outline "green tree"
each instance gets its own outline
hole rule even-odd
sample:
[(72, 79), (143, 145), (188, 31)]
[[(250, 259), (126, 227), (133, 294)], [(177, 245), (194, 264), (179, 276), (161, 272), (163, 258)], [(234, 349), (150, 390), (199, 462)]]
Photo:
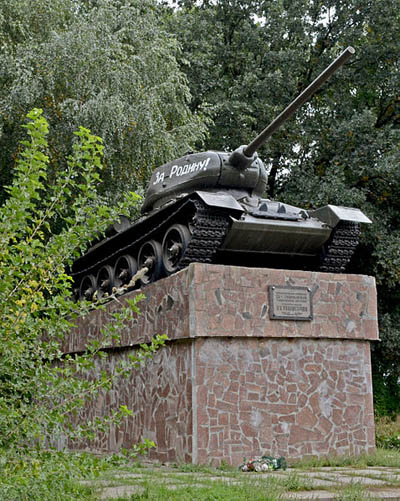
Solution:
[(4, 0), (0, 6), (0, 182), (5, 185), (12, 179), (14, 162), (18, 155), (17, 145), (21, 137), (20, 126), (27, 112), (34, 107), (40, 107), (52, 125), (49, 137), (49, 153), (54, 177), (65, 168), (65, 158), (72, 152), (73, 132), (81, 124), (103, 138), (105, 144), (103, 184), (100, 193), (110, 199), (122, 198), (125, 191), (143, 187), (153, 168), (188, 150), (193, 142), (204, 137), (204, 128), (199, 117), (188, 109), (190, 97), (186, 79), (175, 61), (180, 50), (174, 38), (163, 30), (159, 20), (162, 12), (154, 0), (102, 0), (90, 2), (79, 0)]
[(356, 47), (356, 54), (348, 64), (331, 78), (304, 107), (275, 134), (259, 153), (269, 167), (268, 195), (304, 208), (314, 208), (328, 203), (359, 207), (373, 219), (374, 224), (364, 230), (363, 239), (351, 271), (375, 275), (378, 283), (381, 343), (374, 345), (373, 357), (375, 377), (394, 387), (400, 375), (400, 332), (399, 328), (400, 304), (400, 173), (399, 169), (400, 115), (400, 7), (397, 0), (351, 0), (344, 2), (340, 0), (235, 0), (199, 1), (181, 0), (169, 20), (169, 26), (183, 46), (181, 65), (187, 75), (193, 96), (192, 109), (208, 109), (214, 121), (207, 146), (216, 149), (230, 149), (249, 142), (261, 130), (348, 45)]
[[(101, 391), (107, 391), (116, 379), (128, 374), (163, 344), (165, 337), (159, 336), (148, 346), (144, 344), (128, 364), (121, 363), (110, 373), (104, 371), (97, 380), (90, 379), (90, 371), (96, 357), (105, 356), (102, 350), (112, 341), (117, 342), (124, 322), (133, 318), (138, 312), (137, 301), (141, 299), (140, 295), (129, 301), (110, 317), (101, 337), (89, 343), (85, 354), (64, 357), (61, 348), (64, 337), (70, 332), (75, 318), (86, 313), (93, 308), (104, 308), (102, 304), (77, 303), (72, 299), (71, 280), (67, 272), (68, 267), (90, 239), (105, 228), (119, 213), (127, 211), (127, 203), (111, 209), (98, 204), (96, 188), (99, 184), (103, 146), (100, 139), (81, 127), (77, 133), (72, 155), (67, 158), (66, 167), (53, 184), (48, 183), (49, 162), (47, 137), (48, 125), (40, 110), (35, 109), (28, 115), (30, 120), (26, 126), (30, 140), (22, 143), (13, 184), (6, 188), (8, 199), (0, 208), (0, 447), (11, 447), (55, 438), (60, 433), (74, 437), (91, 436), (99, 428), (113, 422), (117, 422), (131, 412), (124, 406), (90, 424), (80, 422), (71, 427), (70, 417)], [(62, 230), (54, 231), (54, 220), (63, 221)]]

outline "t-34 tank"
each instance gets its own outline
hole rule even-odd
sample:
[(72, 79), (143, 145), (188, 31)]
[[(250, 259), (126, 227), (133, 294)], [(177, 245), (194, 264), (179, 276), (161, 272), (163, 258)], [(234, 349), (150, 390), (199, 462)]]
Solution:
[(216, 263), (317, 270), (331, 272), (344, 272), (358, 244), (361, 223), (371, 223), (359, 209), (329, 205), (315, 210), (307, 210), (263, 198), (267, 181), (267, 171), (255, 152), (286, 119), (290, 117), (355, 51), (350, 46), (260, 134), (248, 146), (241, 146), (232, 153), (211, 151), (187, 154), (156, 169), (151, 177), (142, 209), (142, 217), (132, 223), (124, 218), (108, 230), (106, 237), (94, 245), (73, 264), (72, 273), (76, 286), (76, 293), (79, 298), (92, 299), (94, 294), (101, 297), (128, 283), (136, 272), (142, 269), (140, 284), (144, 285), (174, 273), (194, 262)]

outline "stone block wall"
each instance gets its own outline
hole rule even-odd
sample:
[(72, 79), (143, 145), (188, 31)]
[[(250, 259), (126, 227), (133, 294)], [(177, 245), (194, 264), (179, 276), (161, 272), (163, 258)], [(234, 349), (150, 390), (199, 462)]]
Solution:
[[(100, 396), (95, 404), (83, 412), (80, 419), (89, 419), (122, 403), (135, 412), (119, 429), (113, 428), (108, 435), (99, 435), (92, 444), (80, 444), (103, 451), (114, 451), (145, 438), (153, 439), (158, 446), (149, 456), (164, 461), (219, 464), (222, 460), (238, 465), (244, 458), (264, 454), (289, 458), (370, 452), (375, 449), (370, 354), (370, 341), (378, 339), (375, 283), (373, 278), (363, 276), (194, 264), (177, 274), (144, 288), (146, 299), (141, 304), (142, 313), (123, 333), (121, 344), (108, 352), (107, 358), (98, 360), (94, 374), (105, 368), (111, 369), (119, 357), (125, 357), (157, 333), (166, 333), (171, 341), (147, 365), (121, 381), (109, 394)], [(269, 320), (268, 285), (306, 286), (312, 290), (314, 320)], [(65, 352), (82, 351), (88, 337), (97, 335), (109, 312), (119, 308), (118, 302), (109, 302), (106, 312), (94, 312), (80, 321), (64, 347)]]

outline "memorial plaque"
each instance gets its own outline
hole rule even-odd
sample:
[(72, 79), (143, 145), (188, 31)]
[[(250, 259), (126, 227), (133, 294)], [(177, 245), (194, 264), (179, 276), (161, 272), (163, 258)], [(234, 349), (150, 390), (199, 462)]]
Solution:
[(269, 288), (269, 297), (270, 309), (269, 313), (270, 319), (312, 320), (313, 317), (311, 291), (308, 287), (283, 286), (277, 286), (271, 285)]

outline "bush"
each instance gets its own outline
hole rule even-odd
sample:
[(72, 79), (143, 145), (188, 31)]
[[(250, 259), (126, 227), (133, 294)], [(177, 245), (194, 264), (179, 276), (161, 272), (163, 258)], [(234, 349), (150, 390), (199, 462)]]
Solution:
[(165, 336), (157, 336), (149, 346), (143, 345), (135, 357), (131, 357), (129, 364), (115, 368), (113, 373), (103, 372), (97, 380), (91, 380), (89, 376), (95, 357), (101, 356), (104, 347), (118, 341), (122, 325), (138, 313), (137, 303), (141, 296), (127, 302), (110, 319), (109, 324), (103, 329), (101, 339), (92, 341), (84, 354), (64, 357), (60, 347), (64, 337), (70, 330), (76, 317), (94, 308), (104, 308), (103, 303), (74, 302), (68, 268), (90, 240), (102, 232), (118, 214), (127, 213), (128, 206), (137, 201), (136, 195), (127, 196), (125, 202), (114, 208), (108, 208), (97, 204), (97, 188), (100, 182), (103, 148), (101, 140), (82, 127), (77, 131), (73, 155), (67, 159), (65, 171), (56, 179), (48, 180), (49, 157), (47, 140), (48, 124), (40, 110), (35, 109), (28, 114), (29, 121), (26, 127), (30, 140), (22, 142), (22, 150), (18, 155), (13, 184), (6, 188), (8, 198), (0, 210), (0, 447), (18, 451), (23, 444), (47, 444), (49, 437), (68, 434), (74, 438), (92, 437), (95, 430), (112, 422), (118, 422), (132, 412), (124, 406), (114, 410), (113, 415), (70, 427), (70, 417), (100, 392), (109, 390), (116, 378), (129, 374), (133, 368), (137, 368), (164, 343)]
[(400, 451), (400, 416), (396, 417), (398, 418), (393, 417), (384, 416), (376, 418), (375, 426), (376, 430), (376, 446), (386, 449), (395, 449)]
[(0, 452), (0, 499), (11, 501), (23, 501), (44, 500), (61, 501), (81, 499), (95, 499), (94, 494), (95, 489), (93, 481), (106, 470), (127, 465), (128, 456), (115, 455), (100, 457), (87, 453), (71, 453), (48, 451), (29, 450), (18, 457), (3, 448)]

